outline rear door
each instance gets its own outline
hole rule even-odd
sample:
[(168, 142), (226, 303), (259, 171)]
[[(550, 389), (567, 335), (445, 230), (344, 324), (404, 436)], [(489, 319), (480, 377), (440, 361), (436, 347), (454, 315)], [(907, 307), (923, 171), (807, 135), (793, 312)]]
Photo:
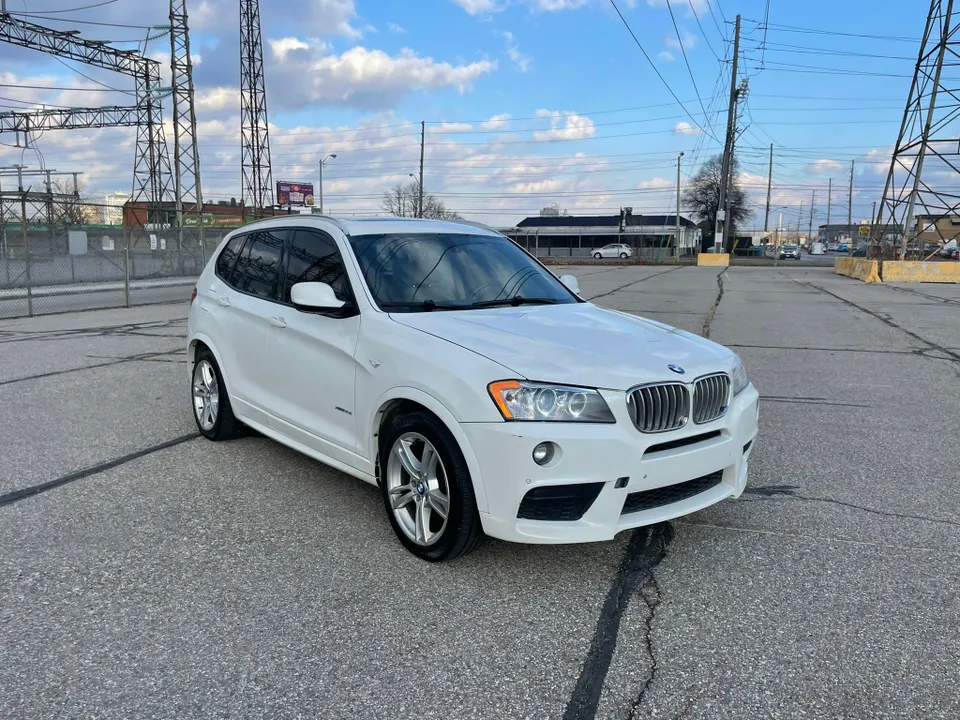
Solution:
[[(268, 342), (271, 370), (268, 376), (271, 411), (276, 417), (274, 426), (289, 437), (344, 463), (356, 466), (357, 434), (355, 415), (356, 349), (361, 319), (355, 308), (354, 297), (339, 248), (331, 236), (317, 229), (292, 229), (287, 240), (287, 250), (280, 284), (281, 304), (276, 313), (279, 320), (269, 328)], [(320, 312), (297, 310), (290, 301), (290, 290), (297, 282), (324, 282), (330, 284), (338, 298), (349, 304), (347, 311)]]
[(231, 398), (239, 416), (268, 425), (268, 419), (264, 412), (268, 402), (265, 375), (270, 371), (267, 356), (267, 332), (277, 313), (279, 297), (279, 276), (286, 230), (268, 229), (254, 230), (245, 234), (244, 242), (228, 272), (215, 275), (210, 291), (218, 307), (221, 329), (218, 345)]

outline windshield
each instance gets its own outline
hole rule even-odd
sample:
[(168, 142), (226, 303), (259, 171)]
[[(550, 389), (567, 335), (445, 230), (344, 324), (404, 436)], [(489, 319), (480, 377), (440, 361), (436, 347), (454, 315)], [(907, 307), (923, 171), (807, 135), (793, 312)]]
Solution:
[(379, 307), (393, 311), (427, 311), (439, 309), (468, 309), (501, 305), (576, 303), (577, 299), (555, 276), (534, 261), (508, 238), (493, 235), (439, 234), (384, 234), (352, 236), (350, 241), (369, 289)]

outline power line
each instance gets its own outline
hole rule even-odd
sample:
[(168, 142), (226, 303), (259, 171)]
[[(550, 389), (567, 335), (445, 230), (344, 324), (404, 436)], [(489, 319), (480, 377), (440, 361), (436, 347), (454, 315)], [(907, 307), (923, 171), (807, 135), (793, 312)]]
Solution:
[[(670, 94), (674, 98), (694, 124), (703, 131), (707, 132), (694, 118), (679, 99), (651, 59), (620, 10), (616, 4), (615, 0), (609, 0), (616, 11), (623, 24), (646, 59)], [(713, 136), (713, 132), (709, 132), (710, 135)]]
[(93, 21), (65, 18), (57, 18), (35, 13), (21, 12), (8, 12), (8, 14), (16, 16), (42, 20), (50, 22), (63, 22), (67, 23), (109, 27), (116, 27), (130, 29), (139, 29), (143, 30), (160, 29), (166, 27), (157, 25), (151, 26)]
[[(44, 15), (68, 13), (101, 7), (118, 2), (120, 0), (106, 0), (95, 4), (73, 8), (67, 9), (43, 11), (31, 11), (35, 15)], [(21, 13), (10, 13), (13, 14), (23, 14)]]
[(711, 131), (713, 131), (713, 124), (704, 105), (684, 47), (680, 31), (677, 25), (670, 0), (665, 0), (677, 38), (680, 49), (699, 104), (704, 114), (705, 121), (710, 125)]
[[(825, 35), (866, 39), (883, 40), (914, 43), (915, 44), (920, 42), (922, 38), (914, 37), (895, 36), (887, 35), (876, 35), (825, 30), (816, 28), (808, 28), (796, 26), (773, 24), (768, 26), (776, 31), (795, 33)], [(763, 24), (755, 20), (747, 20), (760, 26)]]
[(692, 3), (692, 0), (687, 0), (689, 6), (702, 36), (711, 52), (718, 61), (720, 61), (720, 57), (714, 49), (707, 34), (704, 29), (697, 13)]

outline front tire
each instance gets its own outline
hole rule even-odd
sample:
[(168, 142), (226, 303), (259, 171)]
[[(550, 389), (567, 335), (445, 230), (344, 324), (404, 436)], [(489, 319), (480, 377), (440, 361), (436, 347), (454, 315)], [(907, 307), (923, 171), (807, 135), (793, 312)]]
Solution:
[(426, 412), (415, 412), (397, 418), (382, 434), (380, 453), (380, 483), (383, 501), (391, 525), (400, 542), (412, 553), (421, 559), (433, 562), (453, 560), (474, 550), (484, 539), (468, 467), (456, 440), (439, 419)]
[(226, 387), (216, 360), (210, 350), (204, 347), (197, 352), (194, 365), (192, 384), (193, 415), (200, 433), (209, 440), (220, 441), (232, 439), (238, 435), (242, 426), (233, 413)]

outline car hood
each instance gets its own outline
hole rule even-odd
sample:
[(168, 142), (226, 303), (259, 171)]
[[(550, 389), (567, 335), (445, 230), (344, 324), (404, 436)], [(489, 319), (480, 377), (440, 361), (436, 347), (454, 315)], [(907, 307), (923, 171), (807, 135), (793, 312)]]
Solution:
[[(584, 303), (573, 304), (511, 307), (468, 311), (443, 311), (391, 314), (395, 321), (468, 349), (508, 368), (517, 378), (590, 387), (624, 390), (643, 383), (683, 378), (688, 381), (705, 373), (731, 369), (734, 355), (730, 350), (693, 334), (650, 320)], [(682, 377), (670, 370), (669, 365), (681, 366), (685, 371)]]

